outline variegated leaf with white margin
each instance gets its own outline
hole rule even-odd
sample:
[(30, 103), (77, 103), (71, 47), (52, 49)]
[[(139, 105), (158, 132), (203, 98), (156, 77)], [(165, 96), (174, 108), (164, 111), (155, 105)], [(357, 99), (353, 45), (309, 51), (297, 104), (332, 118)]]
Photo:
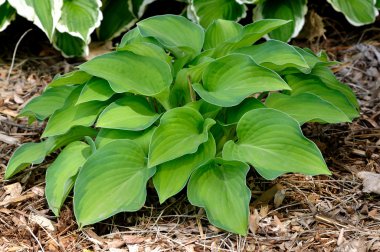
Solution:
[(56, 29), (61, 33), (67, 33), (75, 37), (80, 38), (87, 43), (91, 42), (90, 41), (90, 36), (93, 31), (99, 26), (102, 19), (102, 13), (100, 10), (102, 3), (100, 0), (77, 0), (73, 1), (64, 1), (62, 9), (62, 14), (57, 25)]
[(61, 9), (63, 5), (63, 0), (8, 0), (9, 4), (16, 9), (18, 15), (19, 15), (34, 23), (38, 27), (43, 30), (50, 40), (54, 39), (53, 38), (54, 32), (60, 17), (61, 17)]
[(147, 6), (157, 0), (129, 0), (128, 3), (129, 3), (130, 11), (134, 14), (136, 18), (141, 18), (143, 15)]
[(269, 35), (269, 37), (279, 40), (284, 41), (288, 41), (292, 38), (296, 37), (302, 29), (304, 25), (305, 21), (305, 16), (307, 12), (307, 0), (284, 0), (280, 1), (276, 0), (266, 0), (259, 2), (254, 10), (254, 20), (267, 19), (277, 19), (290, 20), (294, 21), (282, 27), (273, 31)]
[(376, 7), (376, 0), (327, 0), (332, 6), (335, 10), (344, 14), (348, 22), (355, 26), (359, 26), (375, 22), (376, 17), (379, 13)]
[(54, 48), (61, 52), (64, 57), (80, 57), (85, 56), (89, 54), (89, 48), (86, 42), (81, 39), (82, 38), (71, 36), (70, 34), (66, 33), (61, 33), (57, 31), (56, 31), (53, 38), (53, 44)]
[(4, 1), (6, 0), (0, 0), (0, 32), (6, 29), (6, 28), (15, 17), (15, 10), (9, 5), (10, 4)]

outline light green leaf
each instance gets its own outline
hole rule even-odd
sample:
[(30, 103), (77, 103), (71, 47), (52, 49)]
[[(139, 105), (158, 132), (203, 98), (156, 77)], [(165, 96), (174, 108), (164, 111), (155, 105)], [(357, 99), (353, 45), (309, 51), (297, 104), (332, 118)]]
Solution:
[(91, 148), (86, 144), (82, 142), (77, 141), (68, 145), (64, 149), (55, 160), (48, 168), (46, 174), (46, 184), (45, 191), (46, 197), (49, 207), (53, 212), (58, 217), (60, 209), (72, 188), (74, 184), (79, 169), (84, 163), (91, 153)]
[(114, 91), (119, 93), (130, 92), (148, 96), (154, 96), (160, 94), (169, 87), (172, 81), (172, 76), (170, 67), (166, 62), (153, 58), (134, 54), (134, 53), (126, 51), (118, 51), (99, 56), (79, 66), (80, 69), (93, 75), (107, 80)]
[(278, 72), (285, 70), (287, 68), (295, 68), (304, 73), (310, 73), (311, 69), (303, 57), (295, 48), (291, 46), (286, 43), (276, 40), (270, 40), (261, 44), (243, 48), (241, 48), (235, 51), (236, 53), (240, 53), (248, 55), (258, 64)]
[(56, 27), (57, 30), (61, 33), (67, 33), (72, 36), (77, 37), (81, 39), (88, 44), (91, 41), (90, 37), (91, 33), (99, 26), (102, 19), (102, 14), (100, 10), (102, 3), (100, 0), (83, 0), (67, 1), (67, 0), (63, 2), (62, 10), (62, 14)]
[(154, 186), (158, 194), (161, 204), (169, 198), (173, 196), (182, 190), (185, 186), (192, 173), (195, 169), (209, 161), (211, 159), (215, 157), (216, 152), (216, 148), (215, 141), (211, 133), (209, 132), (208, 141), (200, 145), (198, 149), (195, 153), (186, 155), (162, 164), (157, 167), (157, 171), (153, 178)]
[(140, 131), (145, 129), (151, 126), (160, 116), (160, 114), (156, 113), (149, 103), (146, 98), (139, 96), (126, 96), (128, 97), (121, 98), (109, 105), (100, 115), (98, 120), (96, 124), (97, 127), (106, 128), (127, 130), (136, 131)]
[(15, 17), (15, 9), (10, 6), (9, 3), (4, 1), (1, 3), (0, 1), (0, 32), (6, 29), (6, 28)]
[(313, 94), (309, 93), (301, 93), (297, 95), (293, 95), (291, 96), (278, 93), (273, 93), (266, 99), (265, 104), (267, 107), (276, 109), (281, 111), (289, 115), (298, 121), (301, 125), (306, 122), (313, 121), (331, 123), (349, 122), (351, 121), (343, 111), (336, 107), (332, 104)]
[(51, 115), (57, 110), (63, 107), (67, 99), (72, 92), (76, 88), (73, 86), (61, 86), (57, 87), (47, 88), (41, 95), (34, 98), (29, 102), (27, 104), (20, 112), (19, 116), (25, 116), (34, 117), (41, 121), (45, 119)]
[(359, 0), (361, 1), (355, 0), (327, 0), (332, 6), (335, 10), (344, 14), (346, 18), (352, 25), (357, 26), (368, 24), (375, 22), (376, 17), (379, 13), (376, 7), (376, 0)]
[(225, 230), (242, 235), (247, 235), (248, 230), (249, 206), (251, 195), (250, 189), (246, 186), (246, 177), (250, 167), (244, 163), (236, 161), (227, 161), (220, 159), (214, 159), (196, 170), (191, 177), (188, 186), (187, 194), (190, 204), (205, 208), (209, 221), (214, 225)]
[(287, 75), (286, 79), (289, 85), (292, 89), (291, 94), (294, 95), (305, 93), (309, 93), (313, 94), (330, 103), (336, 107), (344, 112), (350, 120), (354, 119), (359, 115), (357, 110), (350, 102), (345, 95), (338, 90), (329, 88), (328, 86), (317, 77), (303, 74), (295, 74), (291, 75)]
[(204, 41), (204, 32), (202, 28), (181, 16), (171, 15), (162, 15), (148, 18), (137, 23), (138, 28), (142, 36), (147, 37), (153, 37), (159, 41), (164, 47), (172, 52), (178, 59), (190, 54), (189, 57), (193, 57), (200, 53), (202, 49)]
[(105, 101), (112, 97), (114, 93), (109, 84), (106, 80), (100, 78), (94, 77), (87, 82), (83, 88), (79, 97), (77, 103), (78, 104), (91, 101)]
[(102, 12), (103, 14), (103, 19), (97, 31), (98, 38), (103, 41), (110, 40), (115, 37), (119, 36), (120, 34), (128, 29), (134, 25), (138, 21), (135, 17), (131, 12), (129, 6), (129, 1), (125, 0), (107, 0), (103, 2)]
[(39, 164), (43, 162), (47, 153), (47, 147), (46, 142), (42, 142), (38, 143), (26, 143), (22, 145), (16, 149), (8, 163), (7, 168), (5, 172), (4, 179), (8, 179), (26, 168), (32, 164)]
[(83, 84), (90, 80), (92, 76), (83, 71), (80, 71), (76, 70), (78, 71), (73, 71), (65, 74), (63, 75), (56, 75), (52, 81), (49, 85), (51, 87), (57, 87), (61, 86), (70, 85)]
[(229, 0), (210, 0), (206, 1), (202, 0), (191, 0), (191, 3), (188, 8), (188, 13), (193, 15), (188, 15), (189, 19), (194, 15), (197, 20), (192, 20), (199, 23), (206, 28), (215, 20), (220, 19), (237, 21), (244, 17), (245, 17), (247, 9), (244, 4), (239, 4), (238, 2)]
[(205, 50), (215, 48), (222, 43), (223, 43), (239, 36), (243, 33), (243, 26), (233, 21), (218, 19), (213, 22), (207, 29), (205, 35), (205, 39), (204, 48)]
[(275, 109), (265, 108), (252, 110), (248, 112), (242, 117), (237, 126), (237, 131), (238, 141), (235, 143), (231, 140), (225, 144), (223, 150), (223, 158), (229, 160), (237, 160), (246, 162), (252, 165), (258, 173), (266, 179), (274, 179), (281, 175), (289, 172), (302, 173), (308, 175), (331, 174), (326, 165), (319, 149), (314, 143), (303, 136), (300, 126), (297, 121), (288, 115)]
[(122, 38), (119, 45), (118, 44), (118, 48), (122, 48), (129, 44), (136, 43), (151, 43), (156, 45), (161, 46), (160, 44), (155, 38), (151, 37), (146, 37), (142, 36), (137, 26), (127, 32)]
[(231, 107), (226, 108), (224, 113), (218, 118), (222, 125), (225, 126), (234, 125), (238, 123), (238, 122), (244, 114), (251, 110), (261, 108), (265, 108), (265, 105), (258, 100), (254, 98), (248, 98), (238, 105)]
[(163, 115), (160, 121), (160, 124), (153, 134), (150, 146), (148, 166), (152, 167), (177, 158), (187, 154), (195, 153), (200, 145), (208, 140), (208, 131), (215, 122), (213, 119), (204, 119), (200, 113), (194, 109), (187, 107), (181, 107), (179, 108), (175, 108), (168, 111)]
[(126, 211), (129, 212), (138, 210), (144, 205), (146, 197), (146, 185), (149, 178), (153, 176), (155, 172), (155, 168), (148, 168), (146, 164), (146, 155), (141, 147), (136, 143), (130, 140), (118, 140), (112, 142), (101, 148), (88, 158), (88, 159), (80, 170), (74, 188), (74, 212), (78, 223), (80, 227), (98, 222), (107, 218), (117, 213)]
[(84, 41), (80, 38), (69, 35), (71, 34), (65, 33), (61, 33), (57, 31), (54, 34), (53, 40), (53, 44), (54, 48), (61, 52), (64, 57), (83, 57), (88, 55), (89, 53), (89, 48), (86, 42)]
[(76, 105), (81, 89), (81, 87), (74, 90), (63, 107), (55, 112), (50, 118), (42, 135), (42, 137), (48, 137), (56, 135), (60, 135), (66, 133), (71, 128), (75, 126), (91, 126), (95, 121), (97, 117), (100, 112), (106, 105), (104, 102), (94, 101), (83, 103)]
[(168, 63), (169, 64), (171, 64), (171, 60), (172, 58), (167, 54), (163, 48), (159, 46), (152, 43), (144, 42), (133, 42), (135, 43), (130, 43), (125, 45), (122, 47), (119, 46), (117, 49), (119, 51), (129, 51), (142, 56), (148, 56), (153, 57)]
[(271, 38), (276, 39), (283, 41), (288, 41), (292, 38), (296, 37), (302, 29), (305, 22), (305, 16), (307, 12), (307, 0), (284, 0), (280, 1), (274, 0), (265, 0), (258, 3), (254, 11), (254, 20), (267, 19), (277, 19), (292, 20), (293, 22), (286, 25), (276, 30), (271, 32), (269, 35)]
[(8, 0), (8, 2), (12, 7), (16, 9), (18, 15), (19, 15), (34, 23), (38, 27), (47, 35), (50, 40), (52, 40), (55, 28), (61, 15), (61, 9), (63, 5), (63, 0)]
[(237, 105), (247, 97), (257, 92), (290, 89), (277, 73), (256, 64), (249, 56), (241, 54), (232, 54), (218, 59), (210, 63), (203, 74), (203, 85), (197, 83), (193, 84), (194, 90), (207, 102), (218, 106), (229, 107)]

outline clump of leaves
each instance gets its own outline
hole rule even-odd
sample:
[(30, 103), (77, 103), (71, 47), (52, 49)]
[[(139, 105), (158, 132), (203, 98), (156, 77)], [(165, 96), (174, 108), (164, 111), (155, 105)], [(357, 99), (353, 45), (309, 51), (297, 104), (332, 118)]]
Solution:
[(137, 211), (143, 206), (147, 195), (146, 186), (151, 178), (162, 203), (182, 190), (187, 184), (187, 195), (191, 204), (205, 208), (209, 221), (216, 226), (243, 235), (247, 234), (249, 207), (251, 193), (246, 184), (246, 175), (251, 167), (266, 179), (273, 179), (285, 173), (301, 173), (309, 175), (330, 174), (317, 145), (303, 136), (300, 125), (307, 122), (334, 123), (350, 121), (358, 115), (358, 104), (351, 90), (336, 79), (328, 67), (335, 62), (328, 62), (324, 54), (316, 55), (309, 50), (298, 48), (276, 40), (255, 44), (262, 36), (289, 22), (281, 20), (261, 20), (244, 27), (234, 21), (216, 20), (206, 30), (180, 16), (164, 15), (149, 18), (138, 23), (136, 27), (125, 35), (116, 51), (99, 56), (79, 66), (78, 70), (55, 78), (42, 95), (34, 99), (21, 111), (21, 115), (40, 120), (49, 119), (40, 143), (27, 143), (17, 149), (9, 162), (5, 176), (8, 179), (32, 164), (40, 164), (48, 154), (65, 146), (46, 172), (46, 195), (49, 206), (56, 215), (73, 187), (74, 212), (80, 227), (95, 223), (120, 212)]

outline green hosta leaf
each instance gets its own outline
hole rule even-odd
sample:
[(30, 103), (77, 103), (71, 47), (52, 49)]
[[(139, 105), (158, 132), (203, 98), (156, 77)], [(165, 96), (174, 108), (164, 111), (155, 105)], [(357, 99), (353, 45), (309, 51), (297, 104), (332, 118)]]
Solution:
[(74, 185), (75, 179), (80, 167), (82, 166), (91, 153), (91, 148), (86, 144), (82, 142), (77, 141), (70, 144), (62, 151), (53, 163), (48, 168), (46, 174), (46, 186), (45, 191), (46, 197), (49, 207), (57, 217), (59, 213), (61, 207), (68, 195)]
[(251, 195), (250, 189), (246, 186), (246, 176), (249, 170), (249, 166), (244, 163), (236, 161), (227, 161), (220, 159), (214, 159), (196, 170), (191, 177), (188, 185), (188, 189), (187, 193), (190, 204), (205, 208), (209, 221), (214, 225), (225, 230), (243, 235), (246, 235), (248, 230), (249, 206)]
[(81, 169), (77, 178), (74, 189), (74, 212), (79, 225), (81, 226), (92, 224), (107, 218), (117, 213), (124, 211), (130, 212), (139, 210), (144, 204), (146, 197), (146, 185), (149, 178), (153, 176), (155, 172), (155, 168), (148, 168), (146, 164), (146, 155), (141, 147), (136, 143), (130, 140), (116, 140), (99, 149), (94, 154), (90, 156)]
[(286, 75), (286, 79), (289, 85), (292, 89), (291, 94), (294, 95), (305, 93), (310, 93), (316, 95), (322, 99), (330, 103), (336, 107), (344, 112), (350, 120), (355, 119), (358, 115), (358, 111), (342, 93), (338, 90), (329, 88), (326, 84), (316, 77), (302, 74)]
[[(204, 27), (208, 27), (214, 20), (221, 19), (237, 21), (246, 15), (246, 8), (244, 4), (240, 4), (235, 1), (227, 0), (210, 0), (206, 1), (202, 0), (191, 0), (191, 4), (188, 8), (188, 14), (194, 14), (196, 20), (192, 20), (198, 22)], [(188, 15), (190, 19), (192, 15)]]
[(375, 5), (376, 5), (377, 8), (380, 9), (380, 0), (377, 0)]
[(16, 9), (18, 15), (19, 15), (34, 23), (38, 27), (47, 35), (50, 40), (52, 40), (55, 28), (61, 15), (61, 9), (63, 5), (63, 0), (8, 0), (9, 4)]
[(134, 53), (126, 51), (118, 51), (99, 56), (79, 66), (79, 68), (93, 75), (107, 80), (114, 91), (119, 93), (130, 92), (148, 96), (154, 96), (160, 94), (169, 87), (172, 81), (172, 76), (170, 67), (166, 62), (153, 58), (134, 54)]
[(51, 87), (56, 87), (68, 85), (83, 84), (90, 80), (93, 77), (87, 73), (83, 71), (72, 71), (74, 72), (70, 72), (63, 75), (56, 75), (53, 80), (49, 85)]
[(171, 51), (177, 58), (181, 58), (188, 54), (193, 57), (200, 53), (202, 49), (204, 41), (204, 32), (202, 28), (181, 16), (169, 15), (163, 15), (151, 17), (137, 23), (138, 28), (142, 36), (147, 37), (153, 37), (159, 41), (164, 47)]
[(8, 179), (17, 173), (23, 170), (32, 164), (39, 164), (43, 162), (47, 153), (47, 146), (46, 142), (41, 142), (39, 143), (26, 143), (22, 145), (18, 148), (16, 150), (13, 154), (9, 162), (6, 170), (4, 175), (5, 179)]
[(292, 20), (293, 22), (286, 25), (277, 30), (273, 31), (269, 34), (271, 38), (277, 39), (283, 41), (287, 41), (294, 37), (298, 35), (302, 28), (305, 22), (305, 16), (307, 12), (307, 0), (284, 0), (280, 1), (274, 0), (265, 0), (258, 3), (256, 8), (254, 12), (254, 20), (263, 19), (269, 19), (273, 18), (277, 19)]
[(131, 27), (137, 22), (137, 18), (131, 13), (129, 6), (130, 5), (129, 1), (123, 0), (107, 0), (103, 2), (102, 12), (103, 14), (103, 19), (97, 31), (97, 34), (100, 40), (110, 40), (115, 37), (119, 36), (121, 33), (125, 31)]
[(328, 169), (319, 150), (315, 144), (303, 136), (300, 126), (296, 120), (284, 113), (274, 109), (266, 108), (252, 110), (248, 112), (242, 117), (237, 126), (237, 132), (238, 140), (236, 143), (230, 141), (225, 144), (223, 150), (223, 158), (230, 160), (238, 160), (246, 162), (250, 164), (258, 171), (260, 175), (267, 179), (274, 179), (282, 174), (290, 172), (307, 174), (308, 175), (331, 174)]
[(100, 115), (96, 125), (97, 127), (106, 128), (128, 130), (134, 131), (138, 131), (143, 130), (151, 126), (160, 116), (160, 114), (156, 113), (149, 103), (146, 98), (139, 96), (127, 96), (116, 101), (108, 106)]
[(9, 3), (4, 0), (2, 3), (0, 0), (0, 32), (6, 29), (6, 28), (15, 17), (15, 9), (10, 6)]
[(195, 153), (200, 145), (208, 140), (208, 131), (215, 122), (213, 119), (204, 119), (200, 113), (194, 109), (186, 107), (182, 107), (169, 110), (161, 117), (160, 124), (153, 134), (149, 151), (149, 159), (148, 166), (152, 167), (177, 158), (187, 154)]
[(353, 91), (345, 84), (337, 80), (337, 79), (333, 73), (328, 67), (324, 66), (318, 66), (314, 67), (311, 74), (318, 77), (319, 78), (323, 81), (326, 86), (332, 89), (337, 90), (343, 94), (355, 108), (359, 109), (359, 104)]
[(290, 89), (287, 84), (283, 81), (279, 75), (272, 71), (258, 65), (248, 56), (240, 54), (232, 54), (216, 60), (210, 63), (203, 74), (203, 85), (197, 83), (193, 84), (194, 90), (206, 101), (212, 104), (224, 107), (229, 107), (237, 105), (247, 97), (257, 92)]
[(65, 33), (61, 33), (57, 31), (54, 34), (53, 41), (53, 45), (57, 50), (61, 51), (62, 55), (65, 57), (83, 57), (89, 54), (89, 49), (87, 43), (80, 38), (69, 35), (71, 34)]
[(375, 5), (377, 0), (363, 0), (359, 1), (355, 0), (326, 0), (331, 4), (335, 10), (344, 14), (346, 18), (351, 24), (355, 26), (359, 26), (375, 22), (376, 16), (378, 15), (378, 11)]
[(79, 87), (71, 94), (66, 103), (62, 108), (54, 112), (54, 113), (50, 118), (43, 133), (42, 137), (47, 137), (56, 135), (60, 135), (65, 133), (71, 128), (75, 126), (91, 126), (95, 121), (97, 117), (100, 112), (105, 106), (105, 102), (93, 101), (83, 103), (76, 105), (77, 100), (82, 87)]
[(248, 98), (238, 105), (231, 107), (225, 109), (225, 113), (221, 116), (219, 118), (223, 125), (226, 126), (233, 125), (237, 124), (243, 115), (251, 110), (261, 108), (265, 108), (265, 105), (258, 100), (254, 98)]
[(19, 116), (27, 116), (34, 117), (41, 121), (47, 118), (57, 110), (63, 107), (66, 101), (66, 100), (75, 88), (76, 87), (70, 86), (60, 86), (58, 87), (48, 88), (43, 94), (34, 98), (29, 102), (27, 104), (20, 112)]
[(282, 71), (287, 68), (295, 68), (304, 73), (310, 73), (311, 69), (303, 57), (295, 48), (291, 46), (286, 43), (276, 40), (270, 40), (261, 44), (243, 48), (237, 50), (234, 52), (245, 54), (251, 56), (254, 61), (258, 64), (271, 69), (277, 72)]
[(83, 88), (79, 97), (77, 103), (78, 104), (91, 101), (105, 101), (112, 97), (114, 93), (109, 84), (106, 80), (100, 78), (94, 77), (87, 82)]
[(330, 103), (315, 95), (310, 93), (301, 93), (297, 95), (293, 95), (291, 96), (278, 93), (272, 93), (266, 100), (265, 104), (267, 107), (276, 109), (286, 113), (294, 118), (301, 124), (306, 122), (313, 121), (331, 123), (349, 122), (351, 121), (344, 112)]
[(204, 48), (205, 50), (215, 48), (220, 44), (235, 38), (239, 36), (243, 33), (243, 26), (233, 21), (218, 19), (213, 22), (207, 29), (205, 35), (205, 39)]
[(99, 26), (102, 19), (102, 14), (100, 10), (102, 3), (100, 0), (77, 0), (73, 1), (71, 0), (67, 1), (67, 0), (63, 2), (62, 13), (56, 28), (60, 33), (67, 33), (72, 36), (77, 37), (88, 43), (90, 42), (90, 36), (93, 31)]
[(122, 38), (118, 48), (122, 48), (129, 44), (136, 43), (150, 43), (155, 44), (159, 46), (161, 46), (160, 44), (155, 38), (151, 37), (146, 37), (142, 36), (137, 26), (127, 32)]
[(134, 53), (138, 55), (154, 57), (168, 63), (169, 65), (171, 62), (171, 57), (167, 54), (163, 48), (159, 46), (152, 43), (144, 42), (137, 42), (133, 43), (127, 44), (122, 47), (118, 47), (118, 51), (129, 51)]
[(186, 155), (162, 164), (157, 167), (157, 171), (153, 178), (153, 182), (159, 196), (160, 202), (161, 204), (169, 198), (173, 196), (182, 190), (185, 186), (192, 173), (195, 169), (209, 161), (211, 159), (215, 157), (216, 152), (216, 148), (215, 141), (211, 133), (209, 133), (208, 141), (200, 145), (198, 149), (195, 153)]
[(222, 108), (206, 102), (203, 100), (200, 100), (192, 102), (186, 104), (185, 106), (188, 107), (190, 107), (200, 112), (204, 118), (215, 118)]

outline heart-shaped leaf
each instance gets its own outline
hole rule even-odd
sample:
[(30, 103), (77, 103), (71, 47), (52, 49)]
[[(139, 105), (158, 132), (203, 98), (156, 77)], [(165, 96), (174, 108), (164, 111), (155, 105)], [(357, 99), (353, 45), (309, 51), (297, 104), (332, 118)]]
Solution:
[(173, 196), (182, 190), (185, 186), (192, 173), (195, 169), (209, 161), (211, 159), (215, 157), (216, 151), (215, 141), (211, 133), (209, 133), (208, 141), (200, 145), (196, 153), (186, 155), (176, 159), (169, 161), (157, 166), (157, 171), (153, 178), (153, 182), (156, 190), (159, 196), (160, 202), (161, 204), (169, 198)]
[(71, 72), (63, 75), (56, 75), (52, 81), (49, 85), (50, 87), (54, 87), (79, 84), (84, 84), (92, 78), (92, 76), (87, 73), (83, 71), (77, 71), (79, 70)]
[(185, 107), (181, 107), (179, 108), (175, 108), (166, 112), (162, 117), (160, 121), (160, 124), (153, 134), (149, 151), (149, 167), (153, 167), (163, 163), (180, 157), (187, 154), (195, 153), (200, 145), (208, 140), (208, 131), (215, 122), (215, 121), (209, 118), (205, 120), (200, 113), (193, 108)]
[(312, 121), (332, 123), (347, 122), (351, 121), (344, 112), (330, 103), (313, 94), (309, 93), (301, 93), (297, 95), (286, 95), (278, 93), (273, 93), (266, 99), (265, 104), (267, 107), (276, 109), (286, 113), (291, 116), (298, 121), (301, 125), (306, 122)]
[(223, 43), (239, 36), (243, 33), (243, 26), (233, 21), (218, 19), (213, 22), (207, 29), (205, 34), (205, 38), (204, 49), (206, 50), (210, 49), (215, 48), (222, 43)]
[(105, 80), (100, 78), (94, 77), (87, 82), (83, 88), (79, 97), (77, 103), (78, 104), (91, 101), (105, 101), (112, 97), (115, 93), (113, 91), (110, 87), (109, 83)]
[(127, 51), (117, 51), (111, 53), (105, 54), (97, 57), (79, 66), (80, 69), (100, 78), (107, 80), (114, 91), (119, 93), (130, 92), (148, 96), (154, 96), (160, 94), (169, 87), (172, 81), (172, 76), (170, 66), (165, 62), (155, 58), (138, 55)]
[(92, 224), (105, 219), (117, 213), (125, 211), (129, 212), (138, 210), (144, 205), (146, 197), (146, 185), (149, 178), (153, 176), (155, 172), (155, 168), (148, 168), (146, 164), (146, 155), (141, 147), (136, 143), (131, 140), (116, 140), (97, 150), (94, 154), (90, 156), (81, 169), (77, 178), (74, 189), (74, 212), (79, 225), (82, 226)]
[(241, 54), (232, 54), (216, 60), (210, 63), (203, 74), (203, 85), (197, 83), (193, 84), (194, 90), (206, 101), (217, 106), (228, 107), (237, 105), (247, 97), (257, 92), (290, 89), (286, 82), (282, 80), (278, 74), (270, 70), (256, 64), (249, 56)]
[(48, 168), (46, 174), (46, 185), (45, 192), (47, 200), (49, 207), (57, 217), (59, 213), (61, 207), (68, 195), (74, 185), (75, 179), (80, 167), (82, 166), (91, 153), (91, 148), (86, 144), (82, 142), (76, 141), (78, 142), (73, 142), (66, 146), (63, 150), (55, 160)]
[(220, 159), (215, 159), (200, 167), (194, 172), (189, 181), (187, 194), (190, 204), (205, 208), (209, 221), (214, 225), (225, 230), (243, 235), (246, 235), (248, 230), (249, 206), (251, 195), (250, 189), (246, 185), (246, 176), (249, 170), (249, 166), (244, 163), (236, 161), (227, 161)]
[(270, 108), (262, 108), (247, 112), (240, 120), (237, 126), (237, 132), (238, 140), (236, 143), (230, 141), (225, 144), (223, 150), (223, 158), (229, 160), (237, 160), (246, 162), (250, 164), (266, 179), (273, 179), (287, 172), (303, 173), (308, 175), (331, 174), (327, 167), (319, 150), (315, 144), (303, 136), (300, 126), (296, 120), (284, 113)]
[(97, 127), (106, 128), (127, 130), (138, 131), (143, 130), (151, 126), (161, 115), (157, 113), (154, 110), (145, 98), (140, 96), (127, 96), (116, 101), (108, 106), (100, 115), (96, 125)]

